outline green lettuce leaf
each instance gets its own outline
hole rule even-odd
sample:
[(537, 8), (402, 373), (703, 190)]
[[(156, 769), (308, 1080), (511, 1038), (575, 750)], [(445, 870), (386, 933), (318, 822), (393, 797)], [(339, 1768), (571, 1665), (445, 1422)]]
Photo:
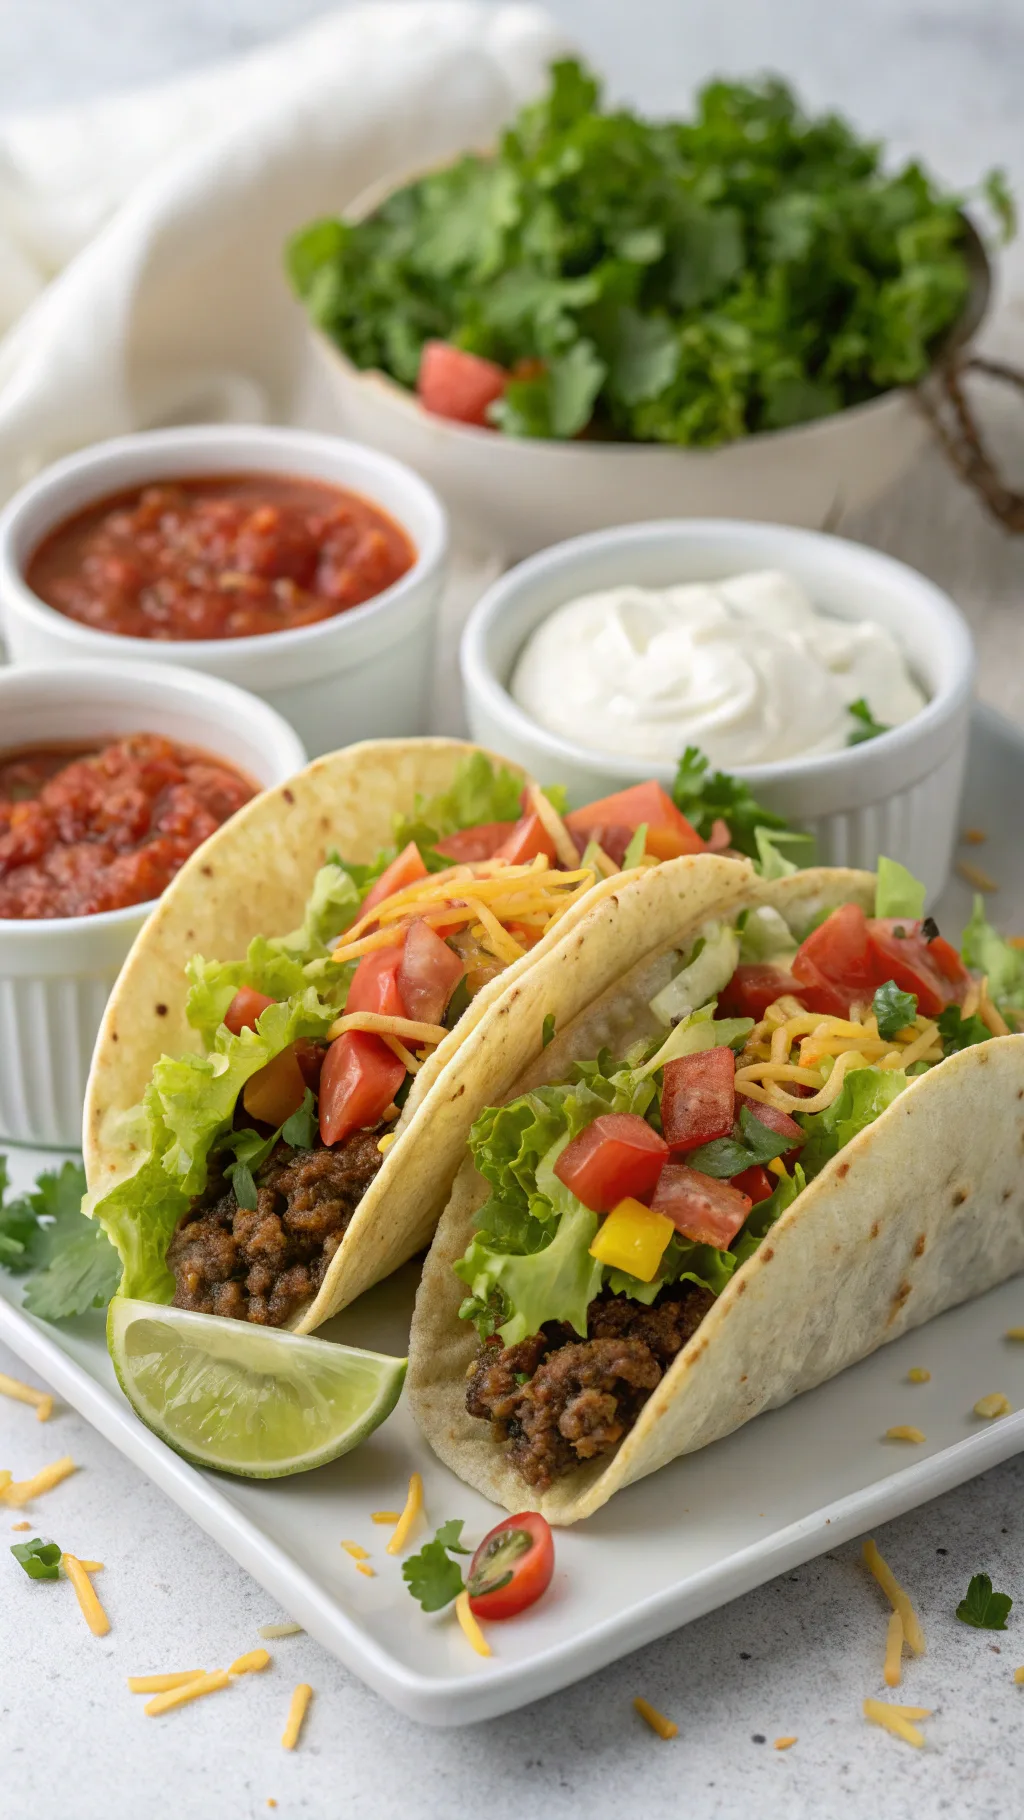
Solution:
[(908, 1076), (902, 1071), (866, 1067), (847, 1073), (841, 1091), (833, 1103), (818, 1113), (794, 1115), (809, 1136), (801, 1152), (801, 1164), (807, 1179), (812, 1180), (833, 1156), (879, 1116), (908, 1084)]
[(430, 798), (416, 796), (412, 818), (397, 821), (394, 832), (395, 845), (398, 850), (413, 838), (421, 848), (456, 832), (493, 821), (515, 821), (519, 819), (523, 784), (521, 775), (502, 767), (496, 767), (483, 752), (474, 752), (461, 761), (449, 789)]
[(1012, 1029), (1024, 1029), (1024, 951), (1013, 947), (986, 921), (984, 899), (979, 895), (975, 897), (972, 916), (963, 933), (962, 955), (965, 965), (980, 974), (988, 975), (989, 995)]
[(879, 858), (877, 869), (875, 916), (881, 918), (905, 918), (909, 921), (916, 921), (924, 917), (925, 885), (919, 881), (900, 863), (883, 856)]

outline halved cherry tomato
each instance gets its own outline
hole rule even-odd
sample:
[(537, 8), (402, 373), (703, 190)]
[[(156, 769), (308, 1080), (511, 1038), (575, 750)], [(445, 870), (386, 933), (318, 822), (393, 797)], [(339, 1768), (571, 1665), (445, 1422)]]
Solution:
[(397, 891), (427, 876), (427, 868), (415, 842), (410, 841), (387, 867), (370, 889), (362, 904), (360, 914), (364, 915), (369, 910)]
[(321, 1140), (326, 1145), (334, 1145), (357, 1129), (375, 1126), (394, 1098), (407, 1074), (404, 1065), (378, 1036), (358, 1031), (347, 1031), (333, 1041), (325, 1056), (320, 1078), (319, 1119)]
[(922, 934), (920, 921), (896, 919), (873, 919), (867, 926), (878, 986), (891, 978), (901, 990), (916, 994), (919, 1013), (927, 1017), (937, 1016), (950, 1002), (962, 999), (970, 977), (952, 946), (939, 937), (928, 943)]
[(602, 1114), (564, 1148), (554, 1164), (554, 1173), (592, 1212), (607, 1213), (623, 1199), (646, 1200), (654, 1188), (668, 1153), (668, 1145), (640, 1116), (632, 1114)]
[(224, 1015), (224, 1023), (233, 1034), (238, 1035), (243, 1028), (255, 1029), (258, 1016), (276, 1001), (272, 998), (249, 987), (243, 986), (236, 993)]
[(682, 1163), (668, 1162), (663, 1169), (651, 1203), (652, 1210), (666, 1215), (683, 1237), (725, 1250), (742, 1226), (753, 1204), (750, 1197), (727, 1181), (712, 1178)]
[(406, 937), (397, 974), (397, 989), (407, 1017), (417, 1021), (440, 1024), (449, 1000), (465, 970), (465, 963), (425, 921), (417, 920), (411, 924)]
[(470, 1609), (478, 1619), (501, 1620), (517, 1615), (538, 1600), (550, 1584), (554, 1567), (554, 1548), (551, 1530), (545, 1518), (537, 1512), (525, 1512), (506, 1518), (488, 1533), (474, 1554), (467, 1579)]
[(791, 971), (804, 989), (801, 995), (809, 1009), (832, 1015), (846, 1016), (854, 1000), (869, 1001), (877, 983), (876, 968), (869, 941), (867, 918), (859, 905), (847, 904), (836, 909), (802, 943), (791, 963)]
[(722, 1017), (751, 1017), (758, 1023), (764, 1016), (770, 1005), (785, 994), (799, 995), (804, 988), (792, 975), (766, 963), (740, 965), (718, 997), (718, 1015)]
[(661, 1111), (662, 1132), (666, 1143), (673, 1153), (688, 1151), (731, 1132), (734, 1118), (735, 1058), (732, 1049), (724, 1046), (669, 1060), (664, 1066)]
[(408, 1015), (398, 981), (404, 951), (403, 942), (397, 942), (394, 946), (370, 951), (360, 958), (350, 986), (345, 1004), (345, 1012), (371, 1012), (389, 1016), (403, 1017)]
[(443, 340), (430, 340), (425, 343), (421, 357), (416, 390), (425, 408), (433, 414), (482, 427), (492, 428), (486, 408), (504, 394), (510, 374), (496, 363), (456, 347)]
[(554, 841), (537, 814), (533, 813), (524, 817), (514, 825), (513, 830), (495, 851), (493, 857), (505, 860), (511, 864), (525, 864), (541, 853), (552, 863), (556, 857)]
[[(782, 1109), (754, 1101), (740, 1092), (737, 1095), (737, 1111), (743, 1106), (768, 1129), (791, 1140), (793, 1146), (797, 1147), (805, 1143), (807, 1135), (791, 1116)], [(793, 1084), (787, 1082), (787, 1091)]]
[(250, 1117), (275, 1128), (282, 1124), (301, 1106), (306, 1088), (306, 1082), (293, 1045), (289, 1045), (248, 1080), (244, 1087), (242, 1096), (244, 1109)]
[(639, 784), (573, 811), (564, 818), (569, 831), (586, 842), (598, 828), (628, 827), (633, 833), (644, 823), (647, 827), (644, 849), (660, 861), (704, 851), (705, 842), (658, 783), (650, 781)]
[(730, 1185), (749, 1198), (753, 1205), (771, 1197), (778, 1180), (760, 1165), (753, 1165), (730, 1179)]
[(517, 826), (517, 822), (494, 821), (458, 831), (436, 842), (435, 851), (457, 863), (469, 863), (490, 859)]

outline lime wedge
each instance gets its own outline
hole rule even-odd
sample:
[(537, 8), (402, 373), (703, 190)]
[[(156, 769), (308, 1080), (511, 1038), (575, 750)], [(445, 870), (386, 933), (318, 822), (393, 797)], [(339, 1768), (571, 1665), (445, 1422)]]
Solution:
[(115, 1296), (110, 1305), (107, 1326), (108, 1345), (120, 1385), (141, 1420), (189, 1462), (244, 1477), (272, 1478), (311, 1470), (352, 1449), (387, 1418), (399, 1398), (406, 1371), (406, 1360), (238, 1321)]

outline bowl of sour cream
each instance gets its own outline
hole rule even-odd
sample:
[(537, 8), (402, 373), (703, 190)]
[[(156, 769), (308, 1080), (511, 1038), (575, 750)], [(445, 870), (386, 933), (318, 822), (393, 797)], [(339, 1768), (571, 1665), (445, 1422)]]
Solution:
[(883, 852), (901, 859), (937, 897), (948, 875), (965, 757), (974, 663), (970, 633), (950, 597), (905, 564), (847, 540), (793, 527), (724, 520), (681, 520), (617, 527), (558, 544), (507, 571), (476, 604), (463, 636), (460, 662), (472, 736), (521, 763), (543, 782), (562, 782), (579, 803), (653, 776), (669, 787), (686, 746), (698, 745), (715, 767), (745, 777), (760, 800), (815, 836), (821, 863), (873, 868)]

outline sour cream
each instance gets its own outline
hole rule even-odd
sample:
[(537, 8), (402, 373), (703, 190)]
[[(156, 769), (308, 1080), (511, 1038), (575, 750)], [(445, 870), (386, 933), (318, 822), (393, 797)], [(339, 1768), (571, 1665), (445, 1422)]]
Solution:
[(849, 718), (849, 704), (863, 697), (877, 723), (896, 726), (920, 712), (926, 701), (893, 637), (874, 621), (837, 619), (818, 610), (795, 580), (777, 571), (740, 574), (719, 582), (650, 589), (625, 585), (571, 600), (553, 612), (531, 636), (520, 655), (511, 682), (512, 697), (539, 725), (580, 745), (645, 761), (674, 762), (688, 744), (697, 744), (716, 766), (729, 769), (842, 750), (857, 723)]

